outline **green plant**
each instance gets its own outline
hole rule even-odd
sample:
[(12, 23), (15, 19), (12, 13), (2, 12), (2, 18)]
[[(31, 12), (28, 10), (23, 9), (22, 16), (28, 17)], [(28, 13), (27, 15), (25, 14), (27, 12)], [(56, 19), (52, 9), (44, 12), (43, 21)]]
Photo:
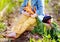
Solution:
[[(49, 30), (45, 29), (48, 28), (44, 25), (45, 24), (38, 19), (40, 18), (37, 18), (37, 24), (34, 29), (35, 30), (32, 30), (33, 35), (35, 33), (36, 33), (43, 36), (44, 42), (46, 38), (47, 42), (48, 42), (50, 38), (51, 40), (51, 42), (53, 42), (54, 40), (54, 42), (58, 41), (59, 37), (58, 37), (60, 34), (60, 29), (58, 27), (57, 23), (55, 22), (52, 23), (53, 26), (51, 28), (53, 29), (47, 29)], [(44, 38), (45, 38), (45, 39), (44, 40)]]
[(54, 39), (49, 39), (45, 37), (41, 38), (43, 39), (37, 39), (37, 40), (33, 38), (30, 38), (29, 42), (56, 42), (60, 42), (60, 39), (57, 40), (59, 41), (57, 41)]
[(3, 21), (5, 17), (4, 18), (4, 14), (5, 16), (9, 16), (11, 13), (15, 12), (16, 7), (20, 6), (23, 1), (24, 0), (16, 0), (18, 1), (14, 0), (0, 0), (0, 21)]
[(42, 22), (37, 18), (36, 17), (37, 24), (34, 29), (35, 30), (32, 30), (33, 35), (35, 33), (37, 33), (43, 35), (44, 31), (44, 27), (43, 29), (44, 26)]
[(6, 25), (2, 22), (0, 22), (0, 32), (4, 31), (6, 29)]

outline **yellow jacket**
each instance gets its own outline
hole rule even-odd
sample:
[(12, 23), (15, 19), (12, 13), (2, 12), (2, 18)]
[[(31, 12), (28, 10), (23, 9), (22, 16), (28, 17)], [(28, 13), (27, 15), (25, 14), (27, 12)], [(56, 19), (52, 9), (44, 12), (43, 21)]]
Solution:
[(35, 26), (36, 22), (36, 19), (22, 14), (19, 20), (15, 26), (15, 27), (12, 28), (12, 32), (15, 32), (16, 34), (16, 38), (18, 38), (24, 31), (28, 30), (32, 30), (34, 28), (30, 28), (34, 26)]

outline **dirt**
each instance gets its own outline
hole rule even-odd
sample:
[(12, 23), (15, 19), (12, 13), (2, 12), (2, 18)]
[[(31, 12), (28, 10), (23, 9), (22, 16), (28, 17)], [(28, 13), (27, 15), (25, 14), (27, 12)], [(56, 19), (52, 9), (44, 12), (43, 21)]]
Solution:
[(37, 40), (38, 39), (42, 39), (44, 37), (37, 35), (39, 34), (31, 34), (31, 32), (29, 31), (25, 31), (20, 37), (13, 41), (11, 42), (29, 42), (30, 38), (33, 38)]

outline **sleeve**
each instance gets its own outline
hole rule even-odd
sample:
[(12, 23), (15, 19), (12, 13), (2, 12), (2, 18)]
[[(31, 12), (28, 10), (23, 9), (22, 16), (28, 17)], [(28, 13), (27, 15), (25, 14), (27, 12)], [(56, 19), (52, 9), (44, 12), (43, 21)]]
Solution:
[(39, 21), (40, 19), (42, 21), (44, 16), (46, 15), (42, 12), (44, 11), (43, 8), (42, 0), (37, 0), (35, 5), (34, 5), (36, 8), (36, 13), (34, 14), (38, 14)]
[(36, 6), (36, 14), (41, 15), (43, 15), (44, 17), (43, 11), (43, 7), (42, 0), (38, 0)]
[(28, 1), (29, 0), (24, 0), (24, 2), (23, 2), (21, 7), (20, 8), (20, 12), (22, 15), (22, 12), (25, 6), (27, 5)]

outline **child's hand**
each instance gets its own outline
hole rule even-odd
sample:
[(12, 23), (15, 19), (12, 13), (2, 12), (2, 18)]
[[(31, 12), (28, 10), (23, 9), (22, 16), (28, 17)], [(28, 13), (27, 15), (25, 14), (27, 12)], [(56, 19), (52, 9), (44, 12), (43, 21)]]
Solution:
[(16, 33), (14, 32), (12, 32), (8, 34), (5, 34), (5, 37), (12, 38), (16, 38)]
[(22, 11), (22, 15), (23, 14), (27, 16), (31, 16), (30, 15), (28, 12)]
[(33, 14), (33, 15), (30, 16), (34, 18), (38, 16), (37, 14)]

